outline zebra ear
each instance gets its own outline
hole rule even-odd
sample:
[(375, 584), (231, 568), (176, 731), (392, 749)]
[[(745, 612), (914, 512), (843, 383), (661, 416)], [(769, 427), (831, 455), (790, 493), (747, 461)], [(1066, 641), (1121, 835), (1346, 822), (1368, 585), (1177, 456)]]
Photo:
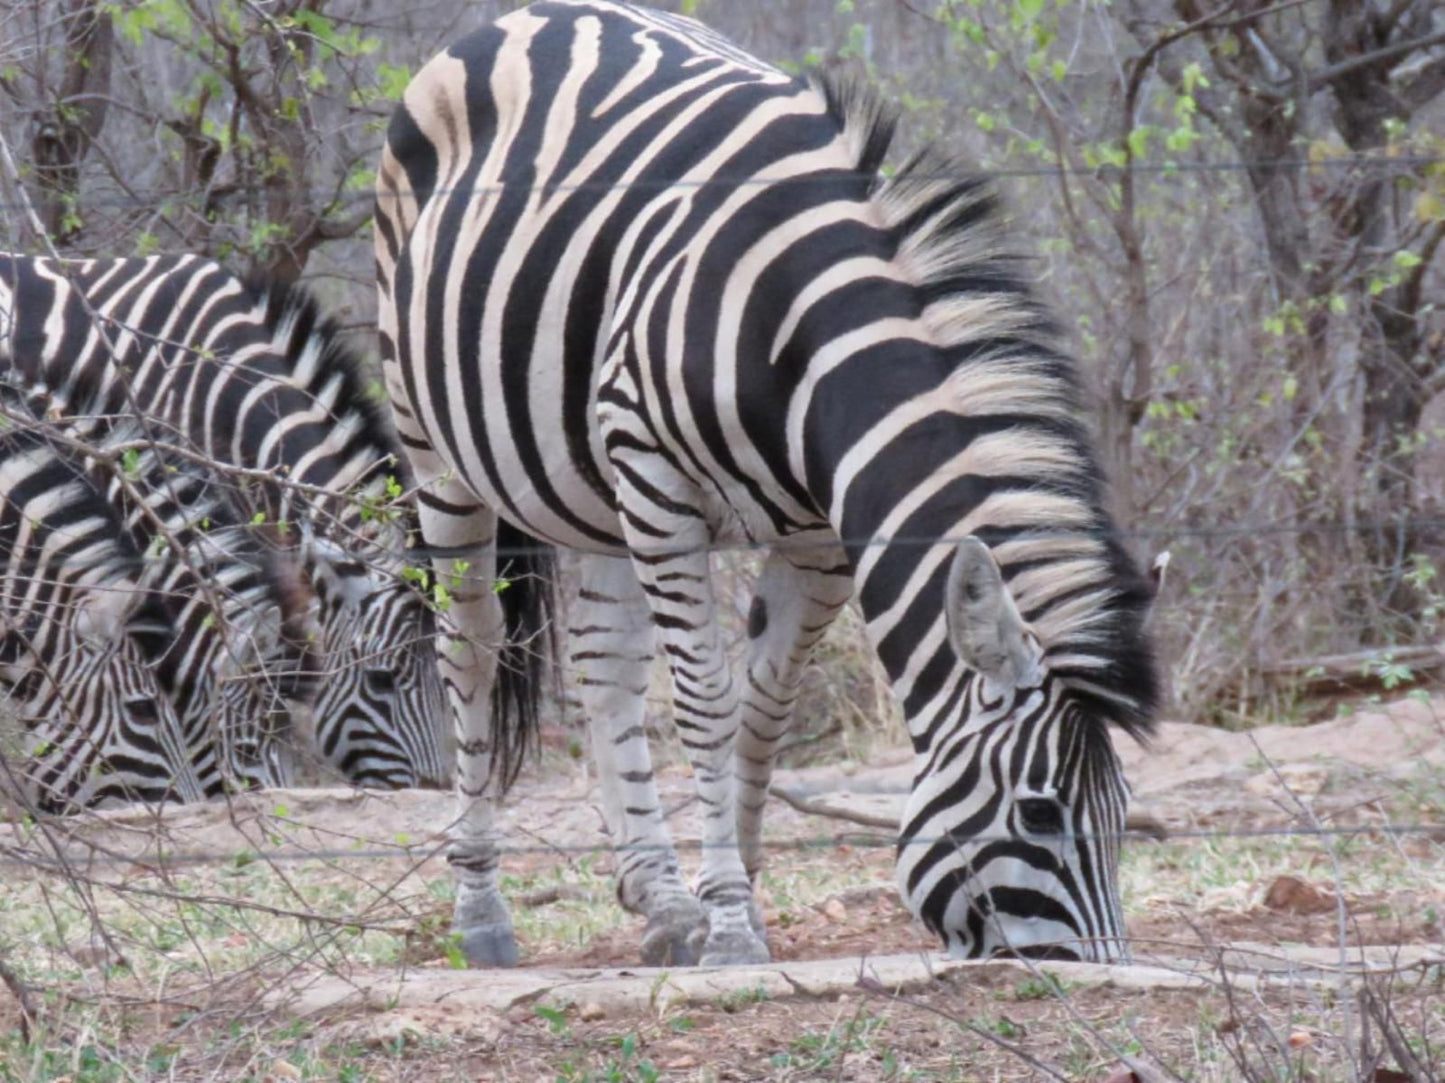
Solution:
[(98, 585), (86, 590), (77, 601), (73, 629), (91, 647), (103, 648), (119, 642), (126, 633), (129, 619), (136, 611), (142, 599), (141, 593), (133, 582), (124, 582)]
[(1030, 636), (1013, 598), (988, 547), (974, 535), (961, 541), (948, 573), (945, 598), (945, 618), (950, 639), (961, 660), (991, 682), (1008, 688), (1031, 687), (1039, 683), (1042, 658), (1036, 641)]
[(308, 543), (310, 558), (307, 562), (311, 573), (310, 585), (323, 607), (338, 603), (347, 608), (355, 608), (361, 605), (373, 590), (372, 578), (356, 556), (327, 539), (314, 537)]
[(1171, 552), (1166, 549), (1159, 552), (1154, 559), (1150, 568), (1149, 577), (1153, 590), (1153, 602), (1156, 602), (1163, 589), (1166, 580), (1167, 572), (1171, 558)]

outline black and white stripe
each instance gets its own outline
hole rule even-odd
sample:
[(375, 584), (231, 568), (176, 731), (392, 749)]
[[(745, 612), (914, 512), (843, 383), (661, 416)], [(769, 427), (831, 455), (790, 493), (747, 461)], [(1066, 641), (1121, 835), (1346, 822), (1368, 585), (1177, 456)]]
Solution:
[[(423, 539), (445, 551), (476, 550), (469, 567), (485, 582), (498, 517), (544, 540), (586, 552), (571, 650), (618, 843), (622, 902), (649, 917), (643, 955), (651, 961), (743, 962), (766, 957), (749, 886), (761, 867), (761, 816), (774, 759), (811, 649), (852, 593), (906, 715), (919, 766), (898, 856), (899, 882), (912, 909), (959, 955), (1051, 951), (1104, 960), (1120, 951), (1115, 842), (1127, 795), (1108, 726), (1147, 732), (1158, 691), (1143, 621), (1151, 591), (1113, 534), (1074, 365), (1000, 235), (994, 195), (941, 158), (921, 157), (881, 180), (892, 127), (866, 94), (790, 79), (689, 21), (602, 0), (536, 2), (461, 40), (418, 72), (393, 117), (378, 178), (377, 248), (383, 361), (401, 436), (420, 483)], [(457, 719), (462, 807), (452, 853), (460, 874), (456, 922), (474, 959), (504, 963), (516, 955), (490, 840), (491, 757), (507, 723), (485, 712), (501, 608), (481, 585), (450, 616), (456, 644), (440, 656)], [(661, 819), (642, 723), (651, 626), (672, 671), (674, 709), (704, 811), (700, 907), (683, 885)], [(746, 677), (733, 677), (718, 627), (705, 546), (737, 540), (771, 545), (752, 608)]]
[(0, 638), (0, 682), (7, 692), (3, 710), (25, 728), (23, 754), (0, 784), (17, 790), (26, 805), (46, 812), (61, 812), (121, 801), (196, 800), (203, 792), (191, 763), (181, 722), (152, 671), (140, 638), (154, 633), (158, 615), (142, 582), (143, 555), (130, 544), (103, 496), (37, 432), (8, 426), (0, 441)]
[(43, 388), (60, 411), (144, 417), (163, 443), (243, 472), (228, 494), (240, 522), (264, 521), (263, 535), (319, 599), (318, 672), (310, 708), (315, 744), (326, 761), (355, 783), (387, 787), (444, 784), (451, 772), (440, 683), (431, 662), (433, 622), (426, 600), (400, 577), (410, 512), (405, 509), (380, 510), (401, 476), (392, 431), (339, 333), (300, 290), (247, 284), (211, 261), (195, 257), (70, 261), (0, 256), (0, 311), (11, 315), (0, 345), (0, 364), (29, 388)]
[[(197, 463), (174, 460), (154, 439), (155, 433), (134, 422), (85, 416), (62, 430), (82, 449), (80, 463), (97, 490), (103, 494), (131, 544), (144, 555), (141, 585), (160, 612), (150, 631), (138, 637), (160, 685), (173, 702), (185, 734), (188, 753), (206, 797), (242, 789), (293, 784), (295, 737), (289, 703), (312, 698), (310, 640), (315, 637), (311, 606), (303, 591), (285, 582), (286, 568), (244, 524), (236, 522), (221, 478)], [(42, 393), (29, 403), (32, 410), (48, 401)]]

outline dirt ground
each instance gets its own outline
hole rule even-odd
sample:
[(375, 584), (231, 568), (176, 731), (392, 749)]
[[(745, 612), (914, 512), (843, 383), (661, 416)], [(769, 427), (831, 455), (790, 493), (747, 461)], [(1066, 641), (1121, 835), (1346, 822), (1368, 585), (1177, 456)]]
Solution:
[[(773, 802), (763, 896), (775, 964), (765, 972), (670, 975), (634, 967), (641, 924), (614, 905), (595, 786), (582, 765), (563, 760), (521, 783), (504, 816), (506, 886), (513, 900), (524, 969), (509, 975), (461, 972), (447, 933), (451, 874), (436, 852), (453, 807), (449, 794), (289, 790), (168, 812), (160, 825), (142, 812), (109, 813), (49, 829), (11, 824), (0, 838), (9, 853), (82, 852), (87, 903), (65, 902), (51, 873), (0, 874), (0, 957), (35, 989), (36, 1025), (29, 1042), (0, 1038), (0, 1080), (219, 1079), (433, 1080), (1056, 1079), (1124, 1083), (1129, 1079), (1426, 1079), (1445, 1073), (1445, 747), (1441, 704), (1408, 698), (1385, 708), (1306, 728), (1269, 727), (1242, 734), (1167, 724), (1151, 750), (1121, 747), (1137, 801), (1171, 833), (1165, 841), (1130, 841), (1121, 872), (1135, 968), (1008, 964), (951, 968), (897, 900), (888, 832)], [(881, 749), (864, 762), (784, 773), (778, 784), (820, 807), (885, 818), (895, 814), (910, 777), (907, 752)], [(681, 769), (663, 772), (664, 795), (686, 861), (695, 857), (689, 782)], [(18, 1026), (18, 1002), (0, 987), (0, 1035)]]

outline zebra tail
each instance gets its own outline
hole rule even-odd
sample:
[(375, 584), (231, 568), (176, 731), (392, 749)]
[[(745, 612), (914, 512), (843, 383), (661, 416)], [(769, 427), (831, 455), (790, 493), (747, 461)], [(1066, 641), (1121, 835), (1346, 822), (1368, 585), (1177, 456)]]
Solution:
[(504, 641), (499, 650), (497, 673), (491, 695), (491, 741), (493, 753), (493, 777), (500, 779), (502, 794), (512, 786), (529, 752), (539, 748), (541, 706), (548, 693), (557, 691), (557, 666), (555, 550), (505, 521), (499, 521), (497, 533), (497, 593), (503, 609)]

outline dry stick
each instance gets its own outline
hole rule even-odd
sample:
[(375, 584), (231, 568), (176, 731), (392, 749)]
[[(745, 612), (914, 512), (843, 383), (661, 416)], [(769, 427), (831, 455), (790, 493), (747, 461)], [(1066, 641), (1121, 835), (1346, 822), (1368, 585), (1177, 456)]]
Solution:
[(874, 977), (865, 974), (866, 958), (860, 962), (860, 968), (856, 986), (865, 993), (885, 998), (932, 1014), (944, 1019), (967, 1032), (985, 1040), (1017, 1057), (1038, 1072), (1062, 1083), (1071, 1083), (1070, 1077), (1058, 1069), (1030, 1054), (1021, 1047), (953, 1013), (900, 993), (891, 991)]
[[(1183, 920), (1196, 932), (1200, 942), (1210, 953), (1214, 967), (1218, 973), (1230, 1020), (1234, 1025), (1228, 1030), (1219, 1030), (1237, 1068), (1250, 1081), (1260, 1080), (1251, 1064), (1246, 1042), (1263, 1049), (1263, 1043), (1255, 1035), (1236, 999), (1236, 990), (1225, 962), (1224, 951), (1216, 945), (1208, 934), (1186, 915)], [(1287, 1067), (1289, 1063), (1288, 1044), (1269, 1023), (1268, 1019), (1261, 1015), (1257, 1018), (1263, 1025), (1261, 1029), (1274, 1043), (1273, 1053), (1278, 1054)], [(1271, 1071), (1270, 1079), (1276, 1078)]]
[(1361, 1002), (1364, 1009), (1361, 1027), (1368, 1032), (1368, 1020), (1372, 1019), (1378, 1027), (1385, 1044), (1401, 1069), (1411, 1077), (1412, 1083), (1437, 1083), (1437, 1078), (1412, 1050), (1396, 1018), (1388, 998), (1382, 1001), (1366, 981), (1361, 989)]
[(770, 789), (770, 794), (779, 798), (797, 810), (809, 814), (856, 823), (865, 826), (895, 831), (899, 828), (898, 818), (867, 813), (828, 805), (817, 799), (794, 790), (774, 784)]
[(28, 1044), (31, 1040), (31, 1024), (38, 1021), (38, 1015), (29, 995), (29, 988), (4, 961), (0, 959), (0, 979), (15, 998), (20, 1008), (20, 1031), (23, 1043)]
[[(1250, 741), (1277, 781), (1312, 828), (1319, 832), (1331, 860), (1335, 883), (1336, 919), (1341, 981), (1346, 984), (1349, 980), (1346, 972), (1347, 954), (1348, 912), (1344, 897), (1344, 881), (1337, 843), (1323, 834), (1324, 827), (1310, 806), (1300, 798), (1281, 775), (1277, 766), (1264, 752), (1253, 732), (1250, 732)], [(1344, 1043), (1351, 1062), (1351, 1070), (1358, 1074), (1359, 1066), (1355, 1061), (1355, 1046), (1353, 1032), (1353, 1014), (1350, 1007), (1350, 997), (1346, 995), (1338, 998), (1345, 1028)]]
[(546, 886), (516, 895), (513, 900), (520, 906), (530, 908), (537, 908), (563, 901), (595, 902), (595, 895), (576, 885), (559, 884)]

